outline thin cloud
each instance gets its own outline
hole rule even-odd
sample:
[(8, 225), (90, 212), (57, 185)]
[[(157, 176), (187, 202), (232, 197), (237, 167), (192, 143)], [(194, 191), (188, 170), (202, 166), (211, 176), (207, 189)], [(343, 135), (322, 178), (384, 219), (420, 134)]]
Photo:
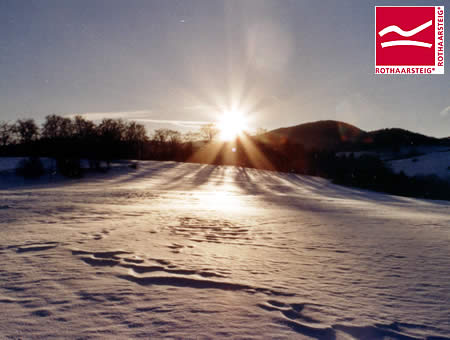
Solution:
[(90, 112), (75, 114), (71, 114), (67, 116), (72, 118), (79, 115), (87, 119), (96, 121), (97, 120), (101, 120), (105, 118), (112, 118), (116, 119), (118, 118), (134, 120), (141, 118), (148, 117), (153, 112), (150, 110), (136, 110), (132, 111), (122, 111), (100, 112)]
[(212, 122), (202, 121), (195, 121), (175, 120), (171, 120), (153, 119), (140, 118), (136, 119), (133, 119), (140, 122), (150, 123), (163, 124), (171, 124), (177, 126), (191, 128), (197, 127), (201, 127), (202, 125), (211, 123)]
[(450, 106), (449, 106), (445, 108), (440, 112), (440, 114), (442, 117), (446, 117), (450, 115)]
[(183, 110), (186, 111), (193, 111), (206, 112), (217, 111), (218, 109), (211, 106), (198, 104), (200, 105), (195, 105), (187, 106), (183, 107)]
[[(164, 124), (170, 124), (181, 127), (190, 128), (198, 128), (205, 124), (208, 124), (212, 122), (206, 121), (175, 120), (160, 119), (146, 118), (155, 113), (150, 110), (135, 110), (133, 111), (122, 111), (100, 112), (89, 112), (78, 114), (70, 114), (65, 116), (72, 118), (78, 115), (90, 120), (97, 121), (107, 118), (116, 119), (123, 118), (121, 119), (137, 121), (143, 123)], [(194, 110), (194, 106), (190, 109)], [(195, 108), (198, 109), (199, 107)]]

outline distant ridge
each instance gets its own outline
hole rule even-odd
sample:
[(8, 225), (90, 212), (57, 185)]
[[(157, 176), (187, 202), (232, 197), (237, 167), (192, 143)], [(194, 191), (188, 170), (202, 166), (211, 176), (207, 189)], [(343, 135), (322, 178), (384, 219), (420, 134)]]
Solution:
[(424, 135), (399, 128), (388, 128), (386, 129), (376, 130), (368, 133), (369, 138), (371, 139), (370, 143), (378, 147), (385, 147), (410, 145), (432, 145), (444, 143), (444, 139), (440, 139), (433, 137), (426, 136)]
[(381, 148), (411, 145), (435, 145), (448, 143), (448, 138), (444, 138), (440, 139), (423, 135), (399, 128), (388, 128), (367, 132), (353, 125), (344, 122), (332, 120), (324, 120), (276, 129), (259, 136), (260, 140), (265, 143), (276, 144), (290, 143), (301, 144), (307, 149), (330, 150), (345, 150), (375, 148)]
[(331, 120), (324, 120), (322, 121), (312, 122), (289, 127), (281, 128), (270, 131), (261, 136), (262, 141), (270, 143), (283, 143), (286, 141), (293, 143), (301, 144), (308, 149), (337, 149), (344, 143), (357, 142), (366, 132), (350, 124), (343, 122)]

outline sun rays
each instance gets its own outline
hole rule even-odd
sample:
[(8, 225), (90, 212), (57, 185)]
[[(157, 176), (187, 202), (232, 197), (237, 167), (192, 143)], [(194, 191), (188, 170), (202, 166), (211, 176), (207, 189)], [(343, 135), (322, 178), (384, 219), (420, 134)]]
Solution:
[(224, 110), (215, 123), (218, 132), (216, 138), (211, 140), (198, 150), (188, 161), (210, 164), (233, 165), (251, 167), (262, 169), (273, 170), (274, 167), (264, 154), (260, 148), (262, 142), (256, 137), (252, 136), (249, 132), (250, 128), (248, 124), (248, 115), (244, 110), (236, 109), (231, 110)]
[(220, 132), (219, 133), (220, 139), (223, 141), (231, 141), (235, 139), (244, 132), (248, 128), (247, 123), (247, 119), (245, 115), (242, 111), (238, 110), (231, 110), (229, 111), (225, 111), (220, 118), (217, 126)]

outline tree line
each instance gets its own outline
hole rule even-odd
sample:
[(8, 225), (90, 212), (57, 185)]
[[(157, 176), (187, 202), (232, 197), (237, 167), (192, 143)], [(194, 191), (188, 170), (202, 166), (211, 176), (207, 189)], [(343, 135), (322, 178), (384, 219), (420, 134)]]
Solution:
[(18, 168), (18, 173), (25, 176), (40, 176), (44, 171), (38, 157), (47, 157), (55, 159), (58, 172), (66, 176), (73, 177), (82, 177), (81, 159), (88, 159), (90, 169), (101, 171), (107, 170), (111, 161), (116, 159), (161, 160), (240, 166), (325, 177), (331, 179), (334, 183), (407, 196), (441, 199), (450, 199), (450, 183), (433, 176), (421, 176), (409, 177), (402, 173), (396, 174), (379, 158), (372, 156), (338, 156), (334, 151), (308, 149), (287, 139), (277, 142), (268, 142), (258, 134), (253, 136), (246, 133), (231, 142), (217, 141), (218, 129), (214, 124), (201, 125), (200, 130), (183, 134), (172, 129), (158, 129), (149, 137), (143, 124), (119, 119), (104, 119), (97, 123), (78, 116), (71, 118), (54, 115), (48, 115), (40, 127), (31, 119), (20, 119), (13, 123), (0, 122), (0, 156), (28, 156)]
[[(167, 129), (158, 129), (149, 137), (144, 125), (137, 122), (106, 118), (97, 123), (78, 115), (72, 118), (55, 115), (48, 115), (41, 127), (32, 119), (19, 119), (12, 123), (0, 122), (0, 156), (13, 156), (30, 157), (28, 164), (37, 165), (36, 158), (43, 157), (49, 157), (56, 160), (58, 169), (64, 174), (73, 177), (81, 176), (80, 159), (88, 159), (90, 169), (104, 170), (104, 163), (107, 169), (111, 161), (115, 159), (144, 159), (185, 161), (192, 153), (194, 140), (204, 138), (209, 139), (215, 133), (212, 125), (202, 127), (199, 131), (183, 134), (178, 131)], [(41, 174), (40, 169), (35, 175)]]
[(79, 115), (71, 118), (55, 115), (48, 115), (42, 125), (38, 126), (34, 119), (18, 119), (15, 123), (0, 122), (0, 156), (32, 156), (36, 155), (52, 157), (69, 156), (77, 156), (103, 160), (120, 158), (131, 159), (182, 159), (183, 157), (180, 146), (190, 143), (200, 139), (211, 140), (217, 133), (212, 123), (202, 126), (199, 131), (183, 134), (178, 131), (169, 129), (158, 129), (149, 137), (144, 125), (133, 121), (125, 121), (121, 119), (104, 119), (97, 124)]

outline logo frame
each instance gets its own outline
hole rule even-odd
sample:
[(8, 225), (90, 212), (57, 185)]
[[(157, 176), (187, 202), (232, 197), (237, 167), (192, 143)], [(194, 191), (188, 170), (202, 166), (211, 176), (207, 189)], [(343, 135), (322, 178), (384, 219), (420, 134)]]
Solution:
[[(374, 74), (411, 74), (415, 75), (426, 74), (444, 74), (445, 70), (445, 19), (444, 21), (445, 10), (445, 6), (425, 6), (374, 6)], [(398, 13), (402, 9), (413, 9), (423, 8), (427, 12), (434, 11), (433, 19), (422, 22), (414, 27), (405, 28), (393, 22), (386, 24), (381, 28), (377, 19), (377, 9), (389, 13), (389, 8)], [(419, 48), (433, 48), (434, 54), (434, 63), (429, 56), (426, 62), (420, 62), (414, 63), (408, 62), (408, 57), (415, 56), (420, 53), (425, 54)], [(434, 34), (433, 45), (430, 40), (425, 42), (414, 40), (414, 35), (419, 34), (427, 30), (431, 25), (434, 29), (433, 33), (427, 32), (428, 36)], [(390, 36), (401, 40), (396, 40), (380, 43), (381, 47), (376, 44), (382, 39), (377, 36), (382, 37), (391, 32)], [(392, 51), (395, 51), (395, 61), (391, 64), (385, 60), (393, 59), (388, 56), (393, 55)], [(389, 53), (383, 53), (384, 48), (389, 48)], [(408, 16), (402, 16), (403, 24), (404, 22)], [(414, 54), (410, 52), (415, 50), (421, 52)], [(404, 63), (398, 61), (404, 58)], [(428, 13), (428, 19), (432, 18)], [(415, 9), (414, 13), (419, 13)], [(379, 57), (377, 60), (377, 52)]]

